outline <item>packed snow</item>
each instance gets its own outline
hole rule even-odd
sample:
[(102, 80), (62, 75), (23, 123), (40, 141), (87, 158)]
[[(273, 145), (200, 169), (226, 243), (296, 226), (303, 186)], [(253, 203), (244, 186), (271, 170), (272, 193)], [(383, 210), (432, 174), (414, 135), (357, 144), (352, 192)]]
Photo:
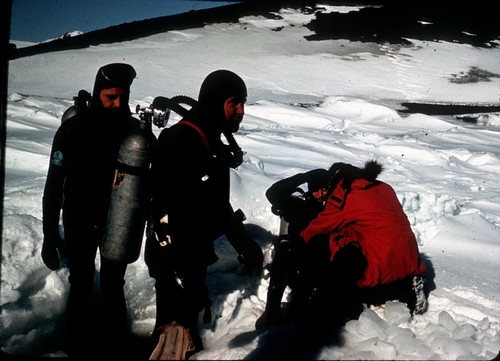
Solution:
[[(344, 40), (308, 41), (303, 37), (312, 33), (304, 26), (314, 15), (284, 8), (274, 20), (255, 15), (241, 18), (239, 22), (214, 24), (199, 28), (172, 31), (130, 41), (35, 55), (10, 61), (9, 65), (4, 204), (2, 239), (0, 341), (1, 350), (8, 355), (65, 356), (61, 345), (63, 316), (69, 288), (67, 267), (52, 272), (41, 263), (42, 229), (41, 202), (52, 140), (62, 115), (80, 89), (91, 91), (96, 71), (102, 65), (113, 62), (127, 62), (136, 68), (138, 75), (132, 86), (130, 108), (149, 106), (155, 96), (187, 95), (195, 99), (204, 76), (217, 69), (232, 69), (245, 80), (249, 93), (244, 121), (235, 138), (246, 153), (243, 164), (231, 173), (231, 200), (235, 209), (241, 208), (247, 216), (246, 227), (265, 252), (265, 268), (262, 275), (246, 275), (234, 251), (223, 236), (215, 242), (219, 261), (210, 267), (207, 281), (213, 303), (211, 324), (199, 323), (205, 348), (191, 359), (494, 359), (500, 351), (500, 112), (474, 114), (475, 122), (466, 122), (458, 116), (404, 112), (403, 102), (454, 104), (500, 104), (500, 50), (442, 41), (411, 41), (411, 45), (366, 43)], [(391, 301), (381, 308), (366, 308), (358, 320), (348, 321), (331, 344), (311, 346), (303, 341), (292, 324), (256, 332), (254, 323), (264, 310), (269, 277), (267, 267), (272, 259), (274, 238), (280, 225), (264, 195), (267, 188), (280, 179), (339, 161), (361, 166), (369, 159), (377, 159), (386, 168), (379, 178), (393, 185), (410, 221), (428, 267), (429, 311), (411, 318), (406, 305)], [(155, 315), (155, 291), (142, 256), (128, 267), (125, 287), (133, 334), (146, 340), (153, 330)], [(476, 82), (452, 82), (476, 67), (493, 76)], [(167, 127), (180, 119), (173, 113)], [(156, 136), (162, 130), (152, 127)], [(142, 350), (147, 357), (152, 350)]]

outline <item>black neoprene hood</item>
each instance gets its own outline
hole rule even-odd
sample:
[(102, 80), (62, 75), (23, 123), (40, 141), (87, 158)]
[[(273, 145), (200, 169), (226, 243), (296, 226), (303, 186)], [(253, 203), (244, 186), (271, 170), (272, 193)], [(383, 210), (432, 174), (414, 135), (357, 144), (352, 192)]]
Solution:
[(247, 89), (243, 79), (233, 72), (228, 70), (216, 70), (208, 75), (203, 82), (200, 89), (198, 100), (201, 105), (208, 104), (221, 104), (230, 97), (234, 96), (244, 102), (246, 101), (247, 95)]
[(137, 74), (135, 70), (131, 65), (123, 63), (112, 63), (104, 66), (99, 69), (96, 75), (94, 86), (93, 95), (95, 96), (103, 89), (115, 88), (115, 87), (123, 89), (129, 91), (131, 85)]

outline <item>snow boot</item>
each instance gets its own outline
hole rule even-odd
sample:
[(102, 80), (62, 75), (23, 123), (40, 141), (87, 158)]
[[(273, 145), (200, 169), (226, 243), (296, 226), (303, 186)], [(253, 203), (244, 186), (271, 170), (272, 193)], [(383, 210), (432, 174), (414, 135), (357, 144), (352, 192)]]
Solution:
[(423, 277), (419, 276), (414, 276), (412, 282), (412, 288), (415, 294), (416, 300), (415, 306), (413, 312), (414, 315), (421, 314), (425, 313), (428, 307), (427, 298), (424, 291), (424, 281)]
[(267, 328), (279, 323), (281, 318), (280, 316), (281, 308), (281, 302), (283, 294), (284, 289), (283, 285), (273, 285), (268, 288), (267, 300), (265, 310), (263, 314), (258, 318), (255, 324), (255, 328), (258, 330)]

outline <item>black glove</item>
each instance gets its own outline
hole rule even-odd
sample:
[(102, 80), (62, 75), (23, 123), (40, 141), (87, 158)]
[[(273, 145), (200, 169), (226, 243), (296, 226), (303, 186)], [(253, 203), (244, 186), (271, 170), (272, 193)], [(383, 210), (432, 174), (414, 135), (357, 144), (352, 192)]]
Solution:
[(44, 236), (41, 254), (44, 264), (51, 270), (56, 270), (61, 267), (60, 262), (60, 257), (62, 257), (64, 253), (64, 242), (58, 234), (48, 236)]
[(260, 274), (262, 270), (264, 260), (264, 256), (260, 246), (252, 237), (248, 232), (242, 222), (246, 217), (240, 209), (232, 214), (229, 226), (225, 234), (228, 240), (238, 254), (238, 260), (244, 267), (246, 273), (250, 275), (255, 274)]
[(282, 216), (282, 214), (281, 207), (278, 205), (272, 205), (271, 208), (271, 210), (273, 214), (278, 216)]
[(245, 246), (245, 251), (243, 254), (239, 255), (238, 259), (244, 266), (245, 272), (250, 275), (255, 274), (259, 275), (262, 271), (264, 260), (264, 256), (262, 250), (256, 241), (250, 238), (245, 241), (248, 242)]

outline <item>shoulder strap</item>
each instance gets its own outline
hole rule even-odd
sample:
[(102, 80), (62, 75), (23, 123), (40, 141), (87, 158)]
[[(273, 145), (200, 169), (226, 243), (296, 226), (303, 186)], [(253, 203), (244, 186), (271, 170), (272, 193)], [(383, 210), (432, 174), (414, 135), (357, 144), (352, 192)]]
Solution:
[(210, 152), (210, 150), (207, 138), (206, 137), (202, 130), (195, 124), (189, 121), (185, 120), (182, 120), (178, 123), (187, 125), (196, 130), (202, 139), (203, 144), (207, 151)]

